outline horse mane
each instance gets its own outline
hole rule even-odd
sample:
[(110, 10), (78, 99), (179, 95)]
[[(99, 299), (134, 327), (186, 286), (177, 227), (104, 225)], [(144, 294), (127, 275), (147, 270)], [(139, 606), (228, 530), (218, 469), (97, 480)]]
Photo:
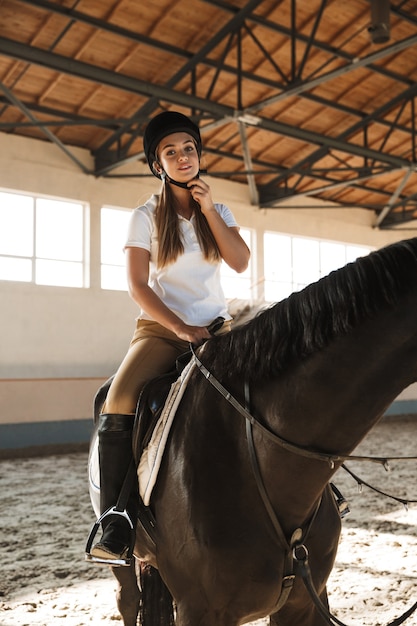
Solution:
[(417, 238), (392, 244), (350, 263), (298, 292), (260, 312), (251, 320), (227, 334), (215, 337), (206, 343), (203, 351), (205, 364), (219, 377), (227, 378), (232, 370), (235, 376), (241, 376), (252, 382), (275, 377), (294, 362), (304, 359), (323, 348), (336, 338), (346, 334), (358, 324), (376, 315), (380, 310), (394, 305), (399, 299), (417, 285)]

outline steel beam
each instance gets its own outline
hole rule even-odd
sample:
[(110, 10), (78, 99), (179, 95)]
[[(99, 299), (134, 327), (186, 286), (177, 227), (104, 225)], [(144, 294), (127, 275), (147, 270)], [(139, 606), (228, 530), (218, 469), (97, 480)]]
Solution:
[(374, 224), (374, 228), (379, 227), (390, 212), (395, 204), (401, 193), (403, 189), (407, 183), (411, 175), (415, 171), (415, 167), (410, 167), (408, 170), (387, 204), (381, 212), (377, 217)]
[(0, 88), (11, 102), (35, 125), (43, 132), (48, 139), (56, 145), (86, 174), (92, 174), (93, 172), (86, 167), (57, 137), (34, 116), (31, 112), (4, 84), (0, 82)]

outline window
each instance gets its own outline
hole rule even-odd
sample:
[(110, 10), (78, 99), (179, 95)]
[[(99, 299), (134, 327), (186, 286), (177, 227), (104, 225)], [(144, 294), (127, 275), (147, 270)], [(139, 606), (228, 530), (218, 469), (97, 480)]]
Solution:
[(265, 300), (269, 302), (279, 301), (287, 297), (294, 291), (299, 291), (309, 284), (318, 280), (332, 271), (371, 252), (369, 248), (333, 242), (296, 237), (270, 232), (265, 232), (264, 237), (265, 294)]
[(120, 209), (108, 207), (101, 208), (101, 285), (102, 289), (115, 290), (127, 290), (127, 284), (125, 260), (125, 256), (123, 250), (127, 235), (128, 224), (131, 214), (131, 210)]
[(74, 202), (5, 192), (0, 192), (0, 280), (31, 282), (41, 285), (76, 287), (88, 287), (85, 268), (86, 252), (86, 205)]
[[(251, 301), (252, 297), (252, 285), (253, 281), (252, 276), (252, 270), (251, 261), (253, 262), (254, 255), (252, 250), (251, 260), (247, 269), (239, 275), (224, 262), (222, 262), (221, 271), (221, 278), (223, 290), (225, 295), (228, 300), (233, 299), (238, 299)], [(242, 228), (240, 228), (240, 234), (250, 249), (251, 249), (251, 230)]]

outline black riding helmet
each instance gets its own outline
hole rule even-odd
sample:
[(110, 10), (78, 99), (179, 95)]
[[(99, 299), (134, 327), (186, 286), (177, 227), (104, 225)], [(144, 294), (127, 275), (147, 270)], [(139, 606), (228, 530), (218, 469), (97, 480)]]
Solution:
[(201, 155), (202, 145), (200, 132), (198, 126), (187, 117), (181, 113), (173, 111), (165, 111), (154, 117), (149, 123), (145, 130), (143, 139), (144, 151), (150, 168), (153, 174), (159, 178), (162, 176), (153, 168), (153, 163), (158, 160), (156, 154), (156, 150), (159, 143), (163, 138), (173, 133), (180, 132), (186, 132), (195, 140), (197, 151), (200, 158)]

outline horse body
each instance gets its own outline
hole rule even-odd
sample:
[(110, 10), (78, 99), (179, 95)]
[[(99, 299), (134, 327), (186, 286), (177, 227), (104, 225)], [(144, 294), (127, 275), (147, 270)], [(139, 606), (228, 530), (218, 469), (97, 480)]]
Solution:
[[(231, 480), (236, 496), (224, 492), (223, 485), (234, 472), (236, 457), (232, 454), (229, 463), (218, 472), (210, 469), (216, 462), (216, 451), (212, 450), (211, 460), (208, 454), (203, 457), (207, 465), (206, 475), (188, 484), (190, 497), (183, 498), (179, 508), (178, 494), (185, 488), (184, 478), (164, 481), (161, 488), (170, 490), (170, 498), (160, 508), (158, 495), (155, 496), (155, 509), (158, 522), (158, 536), (157, 559), (159, 571), (175, 599), (177, 610), (177, 623), (183, 625), (200, 624), (228, 626), (243, 623), (274, 614), (280, 607), (282, 583), (285, 574), (286, 548), (275, 534), (251, 476), (250, 466), (241, 476), (247, 484), (245, 488), (236, 480)], [(324, 584), (333, 566), (340, 529), (340, 519), (332, 496), (327, 491), (309, 535), (308, 547), (312, 563), (317, 563), (318, 567), (314, 574), (315, 586), (325, 600)], [(290, 490), (291, 498), (282, 497), (277, 488), (269, 489), (269, 495), (283, 527), (288, 526), (294, 530), (300, 526), (305, 527), (314, 510), (314, 505), (310, 510), (305, 506), (296, 517), (303, 521), (293, 525), (284, 512), (293, 507), (297, 485), (295, 481)], [(281, 624), (306, 624), (304, 610), (310, 603), (301, 581), (296, 580), (285, 607), (290, 611), (290, 621)], [(303, 611), (299, 623), (289, 601), (298, 596), (298, 605)], [(280, 480), (292, 481), (291, 475), (285, 472)], [(321, 532), (325, 534), (331, 548), (326, 548)], [(175, 529), (171, 516), (175, 509)], [(285, 508), (279, 505), (280, 501), (285, 501)], [(165, 505), (175, 508), (165, 509)], [(198, 501), (207, 499), (207, 503)]]
[[(138, 529), (135, 555), (156, 565), (175, 602), (178, 626), (236, 626), (268, 615), (276, 626), (322, 626), (327, 623), (316, 609), (300, 577), (296, 576), (288, 598), (282, 594), (282, 583), (288, 569), (288, 555), (293, 533), (299, 529), (308, 552), (314, 586), (323, 603), (327, 605), (326, 582), (334, 564), (340, 532), (340, 517), (327, 483), (343, 461), (333, 463), (288, 451), (269, 438), (262, 429), (253, 427), (254, 449), (266, 493), (284, 535), (284, 540), (276, 531), (256, 483), (245, 433), (245, 420), (196, 367), (180, 405), (150, 504), (157, 521), (157, 540), (154, 552), (142, 530)], [(264, 427), (306, 450), (344, 456), (349, 455), (381, 416), (400, 391), (417, 379), (417, 239), (384, 249), (337, 272), (257, 316), (244, 327), (209, 341), (199, 352), (199, 359), (241, 404), (245, 404), (245, 379), (251, 392), (249, 411)], [(121, 582), (131, 574), (114, 570)]]

